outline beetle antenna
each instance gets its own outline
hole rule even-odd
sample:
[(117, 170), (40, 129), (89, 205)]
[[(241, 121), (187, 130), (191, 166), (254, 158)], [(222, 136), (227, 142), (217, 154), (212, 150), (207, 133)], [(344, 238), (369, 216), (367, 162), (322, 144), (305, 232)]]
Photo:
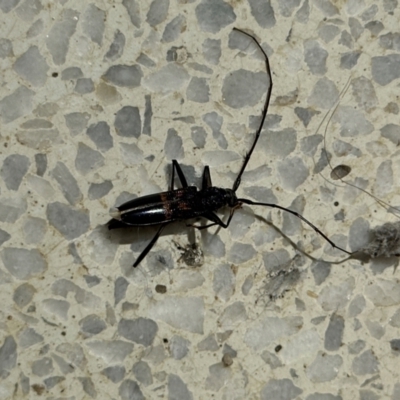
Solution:
[(270, 82), (265, 102), (261, 120), (260, 125), (255, 135), (254, 141), (249, 151), (245, 157), (243, 164), (237, 177), (233, 185), (232, 190), (236, 192), (241, 182), (241, 178), (243, 174), (253, 152), (258, 140), (261, 133), (262, 128), (265, 121), (269, 105), (273, 86), (272, 77), (268, 56), (255, 37), (248, 33), (237, 28), (233, 28), (233, 30), (240, 32), (253, 40), (264, 56), (265, 60), (266, 70), (268, 74)]
[(316, 232), (320, 235), (332, 246), (337, 249), (351, 256), (355, 253), (351, 252), (350, 252), (338, 246), (330, 239), (318, 228), (309, 221), (307, 219), (297, 212), (278, 205), (277, 204), (267, 203), (255, 202), (251, 200), (247, 199), (239, 198), (237, 202), (253, 205), (265, 206), (282, 210), (296, 216), (297, 217), (307, 224)]

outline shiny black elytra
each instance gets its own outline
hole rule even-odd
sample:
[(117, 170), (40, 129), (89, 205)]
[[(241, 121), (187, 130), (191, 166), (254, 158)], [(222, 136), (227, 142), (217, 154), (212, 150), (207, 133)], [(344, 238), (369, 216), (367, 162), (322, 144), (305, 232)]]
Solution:
[[(191, 225), (196, 228), (202, 229), (217, 225), (227, 229), (235, 212), (243, 203), (247, 204), (265, 206), (279, 209), (290, 213), (299, 218), (311, 227), (334, 247), (350, 255), (353, 254), (336, 245), (323, 233), (319, 229), (297, 212), (275, 204), (255, 202), (249, 199), (237, 198), (236, 192), (241, 182), (241, 178), (253, 152), (260, 135), (267, 113), (272, 91), (272, 79), (268, 57), (258, 41), (251, 35), (234, 27), (234, 30), (240, 32), (253, 40), (265, 58), (265, 63), (270, 82), (259, 128), (256, 133), (254, 141), (249, 151), (245, 157), (242, 166), (234, 183), (232, 189), (213, 187), (209, 167), (205, 166), (202, 178), (202, 185), (201, 190), (194, 186), (188, 186), (186, 179), (180, 166), (176, 160), (172, 160), (172, 174), (169, 191), (145, 196), (131, 200), (112, 210), (111, 214), (113, 218), (108, 223), (108, 229), (139, 226), (160, 225), (158, 231), (134, 263), (132, 267), (137, 267), (151, 249), (156, 242), (166, 225), (175, 221), (202, 217), (212, 222), (203, 226)], [(214, 212), (224, 207), (230, 207), (230, 216), (225, 224)], [(175, 171), (177, 172), (182, 188), (174, 190), (174, 183)]]

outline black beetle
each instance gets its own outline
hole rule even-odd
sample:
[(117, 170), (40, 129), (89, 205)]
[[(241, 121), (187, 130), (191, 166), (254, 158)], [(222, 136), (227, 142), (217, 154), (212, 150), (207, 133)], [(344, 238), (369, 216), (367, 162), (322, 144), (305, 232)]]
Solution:
[[(209, 167), (205, 166), (202, 178), (202, 186), (200, 190), (194, 186), (188, 186), (186, 179), (180, 166), (176, 160), (172, 160), (172, 175), (169, 190), (165, 192), (148, 195), (131, 200), (112, 210), (110, 215), (114, 218), (108, 222), (108, 228), (113, 229), (137, 226), (160, 225), (158, 231), (146, 247), (141, 253), (133, 265), (134, 268), (141, 262), (151, 249), (167, 224), (176, 221), (202, 217), (208, 219), (211, 223), (203, 226), (191, 225), (199, 229), (202, 229), (217, 225), (227, 229), (235, 212), (243, 203), (247, 204), (265, 206), (279, 209), (290, 213), (296, 216), (306, 223), (329, 242), (332, 246), (350, 255), (353, 254), (336, 245), (314, 225), (297, 212), (283, 207), (276, 204), (256, 202), (251, 200), (237, 197), (236, 192), (240, 184), (242, 176), (253, 152), (260, 135), (267, 113), (272, 91), (272, 78), (267, 55), (255, 37), (241, 30), (233, 28), (252, 39), (265, 57), (265, 63), (270, 82), (260, 124), (251, 147), (244, 159), (244, 161), (232, 188), (220, 188), (212, 186), (211, 177)], [(225, 224), (214, 212), (224, 207), (230, 207), (230, 216)], [(182, 188), (173, 190), (175, 171), (177, 172)]]

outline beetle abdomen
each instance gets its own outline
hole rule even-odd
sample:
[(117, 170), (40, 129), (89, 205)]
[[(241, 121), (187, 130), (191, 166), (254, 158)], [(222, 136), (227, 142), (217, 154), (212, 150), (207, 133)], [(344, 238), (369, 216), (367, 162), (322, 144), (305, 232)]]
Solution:
[[(165, 192), (144, 196), (131, 200), (123, 204), (113, 211), (112, 215), (113, 219), (109, 223), (109, 228), (111, 229), (127, 225), (136, 226), (141, 226), (161, 224), (185, 218), (186, 212), (191, 210), (192, 199), (197, 192), (197, 187), (188, 187), (186, 188)], [(112, 223), (113, 220), (120, 222), (118, 223)]]

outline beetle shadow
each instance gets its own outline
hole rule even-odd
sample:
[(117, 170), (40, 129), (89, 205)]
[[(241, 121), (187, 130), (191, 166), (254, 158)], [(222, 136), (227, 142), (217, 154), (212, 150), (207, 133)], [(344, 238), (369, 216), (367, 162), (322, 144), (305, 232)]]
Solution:
[[(108, 230), (107, 223), (101, 227), (104, 234), (111, 243), (119, 245), (130, 245), (130, 247), (133, 252), (141, 252), (153, 238), (156, 234), (160, 226), (161, 225), (147, 226), (141, 226), (123, 227), (116, 229)], [(190, 237), (190, 232), (192, 229), (183, 222), (176, 221), (167, 225), (156, 242), (158, 243), (164, 236), (179, 235), (184, 235), (186, 232)]]
[[(179, 163), (179, 165), (187, 182), (188, 186), (196, 186), (200, 189), (199, 183), (201, 186), (201, 179), (196, 175), (196, 171), (193, 166)], [(165, 176), (169, 178), (167, 178), (167, 184), (170, 185), (170, 179), (172, 175), (172, 170), (173, 166), (171, 162), (170, 164), (166, 165), (165, 170)], [(178, 174), (175, 174), (174, 185), (174, 189), (182, 188), (182, 184), (179, 178)]]

